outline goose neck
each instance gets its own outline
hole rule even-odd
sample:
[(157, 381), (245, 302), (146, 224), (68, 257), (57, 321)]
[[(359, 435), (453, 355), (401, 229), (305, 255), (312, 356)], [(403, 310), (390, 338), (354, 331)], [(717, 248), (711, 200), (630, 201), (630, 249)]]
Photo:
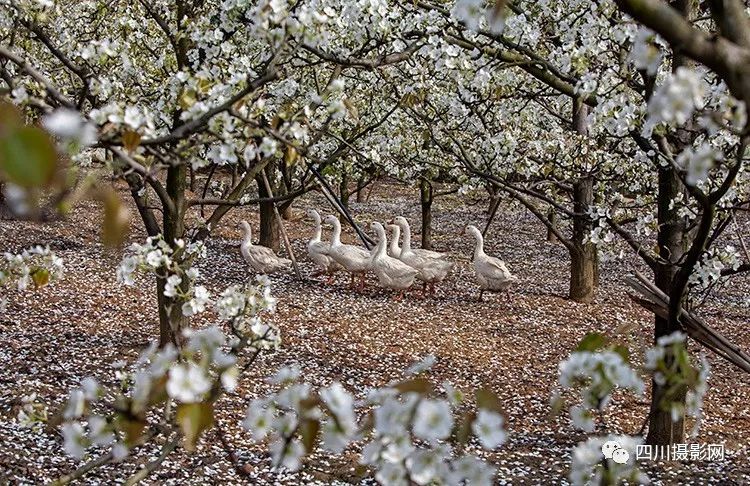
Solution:
[(390, 247), (391, 251), (394, 255), (398, 255), (400, 253), (400, 249), (398, 245), (400, 236), (400, 229), (397, 225), (393, 227), (392, 239), (390, 243)]
[(484, 242), (483, 237), (479, 231), (475, 231), (474, 234), (476, 242), (474, 253), (474, 259), (484, 255), (484, 248), (483, 250)]
[(378, 238), (378, 242), (371, 252), (372, 258), (380, 258), (384, 257), (386, 253), (387, 243), (387, 238), (385, 232), (385, 230), (381, 228), (377, 228), (376, 230)]
[(322, 228), (321, 221), (319, 217), (315, 218), (314, 219), (315, 225), (315, 229), (314, 236), (312, 241), (316, 242), (320, 242), (321, 241), (322, 233)]
[(338, 246), (342, 243), (340, 241), (341, 227), (339, 222), (337, 219), (333, 219), (333, 229), (331, 242), (331, 246)]
[(411, 251), (411, 234), (409, 225), (407, 223), (400, 227), (403, 233), (403, 238), (402, 251), (407, 253)]
[(243, 232), (243, 244), (246, 245), (250, 245), (252, 240), (252, 230), (249, 224), (248, 223), (244, 223), (242, 224)]

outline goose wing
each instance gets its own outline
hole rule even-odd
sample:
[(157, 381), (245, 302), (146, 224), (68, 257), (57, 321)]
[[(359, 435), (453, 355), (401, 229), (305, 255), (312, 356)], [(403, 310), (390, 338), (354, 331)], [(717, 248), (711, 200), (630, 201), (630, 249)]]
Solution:
[(506, 280), (512, 278), (512, 275), (504, 262), (497, 258), (488, 256), (479, 262), (481, 271), (486, 278), (496, 280)]
[(256, 270), (267, 272), (271, 272), (279, 270), (291, 264), (291, 260), (279, 257), (269, 248), (262, 246), (251, 245), (246, 251), (249, 262)]
[(310, 254), (328, 255), (330, 250), (330, 244), (320, 241), (310, 241), (307, 246), (308, 252)]
[(329, 255), (337, 262), (349, 271), (358, 272), (367, 270), (369, 268), (371, 256), (367, 250), (351, 245), (340, 245), (330, 249)]
[(436, 259), (443, 259), (447, 258), (448, 254), (430, 250), (422, 249), (412, 249), (412, 252), (420, 256), (425, 258)]
[(376, 261), (379, 268), (393, 278), (397, 279), (402, 278), (414, 277), (418, 274), (418, 270), (397, 259), (387, 256)]

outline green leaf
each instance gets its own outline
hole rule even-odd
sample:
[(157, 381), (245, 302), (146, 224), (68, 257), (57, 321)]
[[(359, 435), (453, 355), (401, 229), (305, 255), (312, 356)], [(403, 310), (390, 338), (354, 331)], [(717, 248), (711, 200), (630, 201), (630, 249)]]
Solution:
[(313, 451), (320, 429), (320, 422), (317, 420), (304, 419), (300, 425), (300, 431), (302, 438), (302, 442), (308, 454)]
[(116, 420), (117, 429), (123, 433), (125, 437), (125, 443), (130, 446), (137, 444), (140, 440), (143, 434), (146, 424), (145, 420), (130, 417), (123, 414), (119, 414)]
[(180, 94), (178, 102), (180, 106), (183, 110), (188, 110), (197, 102), (195, 90), (189, 89), (185, 90)]
[(104, 207), (104, 218), (102, 232), (102, 240), (105, 245), (115, 247), (120, 245), (125, 239), (129, 230), (130, 224), (130, 211), (122, 202), (117, 194), (112, 190), (103, 190), (99, 192), (98, 197), (103, 203)]
[(293, 147), (288, 145), (285, 154), (285, 161), (287, 165), (291, 167), (291, 166), (295, 165), (296, 162), (298, 158), (298, 154), (297, 150)]
[(0, 171), (7, 180), (26, 189), (45, 186), (53, 180), (57, 166), (57, 153), (53, 142), (49, 135), (38, 127), (26, 126), (11, 130), (0, 139)]
[(0, 102), (0, 137), (12, 130), (17, 128), (23, 124), (22, 116), (19, 110), (12, 104), (5, 102)]
[(618, 345), (613, 348), (613, 351), (621, 356), (626, 363), (629, 363), (629, 350), (626, 346), (622, 345)]
[(566, 406), (564, 399), (558, 395), (553, 398), (551, 402), (550, 419), (552, 419), (556, 417), (562, 413)]
[(140, 145), (141, 137), (139, 133), (131, 130), (126, 130), (122, 136), (122, 140), (124, 148), (130, 153), (134, 152), (136, 148)]
[(594, 332), (586, 335), (580, 342), (576, 348), (576, 351), (587, 351), (592, 352), (602, 348), (606, 344), (607, 338), (603, 335), (599, 333)]
[(428, 394), (432, 391), (432, 386), (429, 380), (422, 378), (417, 378), (409, 380), (403, 381), (393, 386), (396, 389), (402, 393), (415, 392), (423, 395)]
[(30, 273), (36, 288), (40, 288), (48, 284), (50, 280), (50, 275), (48, 270), (43, 268), (36, 268)]
[(471, 436), (471, 425), (476, 415), (472, 412), (467, 412), (462, 415), (461, 419), (457, 423), (454, 431), (455, 437), (457, 442), (461, 444), (466, 444)]
[(492, 411), (502, 413), (502, 407), (499, 399), (495, 393), (491, 389), (483, 388), (476, 390), (475, 395), (478, 408)]
[(176, 416), (176, 421), (179, 424), (184, 435), (184, 446), (187, 451), (191, 452), (195, 450), (196, 444), (202, 433), (213, 425), (213, 407), (211, 403), (189, 403), (185, 404), (181, 404), (177, 407)]

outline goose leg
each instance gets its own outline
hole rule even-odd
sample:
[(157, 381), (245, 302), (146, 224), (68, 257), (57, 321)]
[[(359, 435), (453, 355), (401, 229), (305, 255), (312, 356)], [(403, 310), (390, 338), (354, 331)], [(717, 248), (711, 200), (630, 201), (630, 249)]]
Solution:
[(435, 284), (436, 283), (432, 282), (430, 284), (430, 292), (433, 297), (434, 297), (436, 293), (435, 288)]
[(480, 289), (480, 291), (479, 296), (477, 300), (480, 302), (484, 301), (483, 300), (483, 297), (484, 289)]
[(394, 295), (393, 300), (398, 302), (402, 300), (404, 296), (404, 290), (401, 290), (399, 293)]
[(351, 278), (350, 281), (349, 287), (352, 288), (354, 287), (355, 280), (355, 276), (354, 273), (350, 273)]
[(361, 293), (364, 289), (365, 285), (365, 273), (361, 273), (360, 279), (359, 290)]

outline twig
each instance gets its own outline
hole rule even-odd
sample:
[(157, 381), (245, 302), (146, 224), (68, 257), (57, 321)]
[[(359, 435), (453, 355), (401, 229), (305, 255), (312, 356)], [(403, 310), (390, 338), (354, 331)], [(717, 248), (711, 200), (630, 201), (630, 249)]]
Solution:
[(71, 473), (61, 477), (51, 483), (53, 486), (64, 485), (69, 483), (83, 476), (90, 471), (98, 468), (108, 463), (113, 458), (113, 454), (110, 452), (88, 462)]
[(157, 469), (158, 469), (163, 462), (178, 446), (180, 439), (180, 434), (176, 434), (174, 439), (166, 443), (162, 448), (160, 455), (154, 460), (148, 463), (141, 469), (134, 474), (125, 482), (125, 486), (131, 486), (136, 484), (144, 479)]

